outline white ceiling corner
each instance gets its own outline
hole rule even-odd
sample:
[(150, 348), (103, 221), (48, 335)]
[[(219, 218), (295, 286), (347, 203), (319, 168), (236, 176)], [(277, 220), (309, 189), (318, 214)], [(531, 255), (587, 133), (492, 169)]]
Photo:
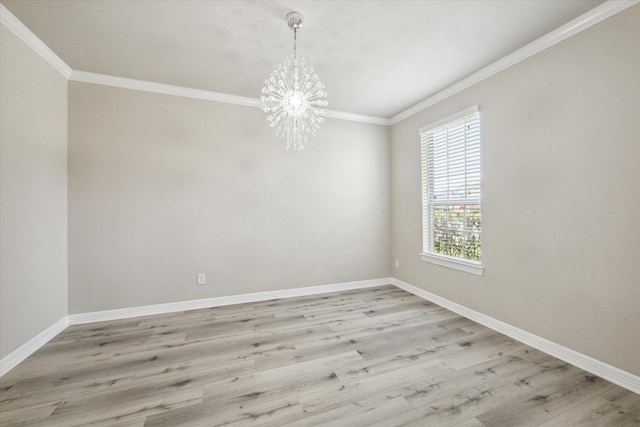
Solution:
[(433, 1), (391, 0), (306, 1), (296, 0), (266, 1), (235, 0), (219, 1), (197, 0), (133, 1), (88, 0), (78, 1), (0, 0), (0, 22), (30, 46), (68, 79), (250, 106), (259, 106), (258, 97), (265, 77), (291, 51), (292, 35), (284, 20), (285, 13), (297, 9), (307, 18), (298, 38), (298, 50), (315, 68), (329, 93), (329, 117), (386, 125), (392, 124), (524, 59), (638, 2), (633, 0), (567, 0), (560, 2), (536, 0)]
[(24, 43), (30, 47), (61, 74), (68, 79), (72, 71), (70, 67), (61, 59), (43, 42), (7, 9), (4, 5), (0, 3), (0, 24), (10, 31)]

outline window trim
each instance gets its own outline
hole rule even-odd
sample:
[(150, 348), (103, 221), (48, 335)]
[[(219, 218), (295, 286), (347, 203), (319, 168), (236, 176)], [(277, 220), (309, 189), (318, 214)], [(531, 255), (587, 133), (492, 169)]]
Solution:
[(484, 271), (484, 265), (479, 262), (433, 253), (419, 253), (422, 261), (449, 268), (477, 275), (482, 276)]
[[(481, 261), (477, 261), (440, 254), (433, 252), (421, 252), (420, 255), (422, 261), (476, 275), (482, 276), (484, 271), (484, 266)], [(424, 133), (465, 117), (479, 112), (479, 107), (476, 105), (442, 119), (419, 128), (418, 134), (421, 140)], [(425, 238), (424, 234), (425, 200), (425, 190), (423, 187), (421, 190), (422, 197), (421, 206), (423, 221), (422, 227), (423, 233), (423, 242)], [(482, 193), (478, 204), (482, 211)], [(421, 165), (421, 180), (424, 179), (422, 173), (423, 168)], [(422, 141), (421, 143), (421, 157), (422, 155)]]

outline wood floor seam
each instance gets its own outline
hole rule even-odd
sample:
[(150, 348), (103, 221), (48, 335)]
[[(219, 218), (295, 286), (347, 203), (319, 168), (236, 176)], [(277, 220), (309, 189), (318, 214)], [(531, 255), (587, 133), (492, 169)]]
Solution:
[(394, 286), (390, 285), (351, 290), (70, 326), (0, 379), (0, 427), (35, 426), (59, 427), (89, 426), (105, 427), (220, 426), (379, 426), (432, 426), (479, 427), (504, 426), (640, 426), (640, 396)]

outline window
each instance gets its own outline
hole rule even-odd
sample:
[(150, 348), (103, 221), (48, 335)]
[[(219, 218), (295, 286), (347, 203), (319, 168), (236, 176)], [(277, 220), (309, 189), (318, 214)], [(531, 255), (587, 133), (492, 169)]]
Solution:
[(481, 239), (481, 173), (480, 150), (480, 119), (477, 106), (420, 129), (422, 165), (423, 215), (423, 252), (420, 257), (425, 261), (481, 275), (483, 271), (481, 260), (482, 256)]

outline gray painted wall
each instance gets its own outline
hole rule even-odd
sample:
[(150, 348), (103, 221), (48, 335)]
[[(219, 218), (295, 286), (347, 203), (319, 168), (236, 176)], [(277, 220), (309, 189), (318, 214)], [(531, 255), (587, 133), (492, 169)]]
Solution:
[(0, 26), (0, 275), (0, 359), (4, 357), (62, 318), (67, 315), (67, 80), (4, 27)]
[[(67, 289), (72, 313), (381, 277), (392, 275), (471, 308), (638, 375), (640, 275), (640, 171), (640, 96), (638, 33), (640, 6), (635, 6), (395, 126), (390, 130), (376, 126), (330, 119), (302, 154), (283, 151), (281, 140), (272, 135), (260, 110), (71, 82), (67, 99), (67, 81), (2, 27), (0, 69), (1, 211), (0, 358), (6, 355), (67, 314)], [(483, 211), (485, 276), (477, 277), (419, 261), (421, 236), (420, 176), (418, 127), (479, 103), (483, 122)], [(67, 234), (67, 129), (69, 133), (69, 229)], [(195, 287), (195, 273), (207, 273), (208, 285)], [(400, 268), (388, 271), (391, 258), (400, 258)], [(67, 235), (69, 240), (69, 287), (67, 283)]]
[[(328, 119), (302, 152), (285, 151), (283, 140), (275, 136), (260, 109), (73, 82), (69, 85), (69, 272), (70, 314), (161, 303), (378, 278), (389, 276), (390, 234), (389, 127)], [(196, 273), (207, 273), (207, 285), (196, 286)]]
[[(393, 126), (391, 134), (392, 194), (392, 257), (400, 259), (400, 268), (392, 271), (392, 276), (485, 314), (635, 374), (640, 375), (640, 166), (640, 8), (639, 4), (460, 93)], [(480, 106), (481, 116), (483, 171), (483, 255), (486, 274), (480, 277), (421, 262), (421, 198), (419, 128), (476, 104)]]

